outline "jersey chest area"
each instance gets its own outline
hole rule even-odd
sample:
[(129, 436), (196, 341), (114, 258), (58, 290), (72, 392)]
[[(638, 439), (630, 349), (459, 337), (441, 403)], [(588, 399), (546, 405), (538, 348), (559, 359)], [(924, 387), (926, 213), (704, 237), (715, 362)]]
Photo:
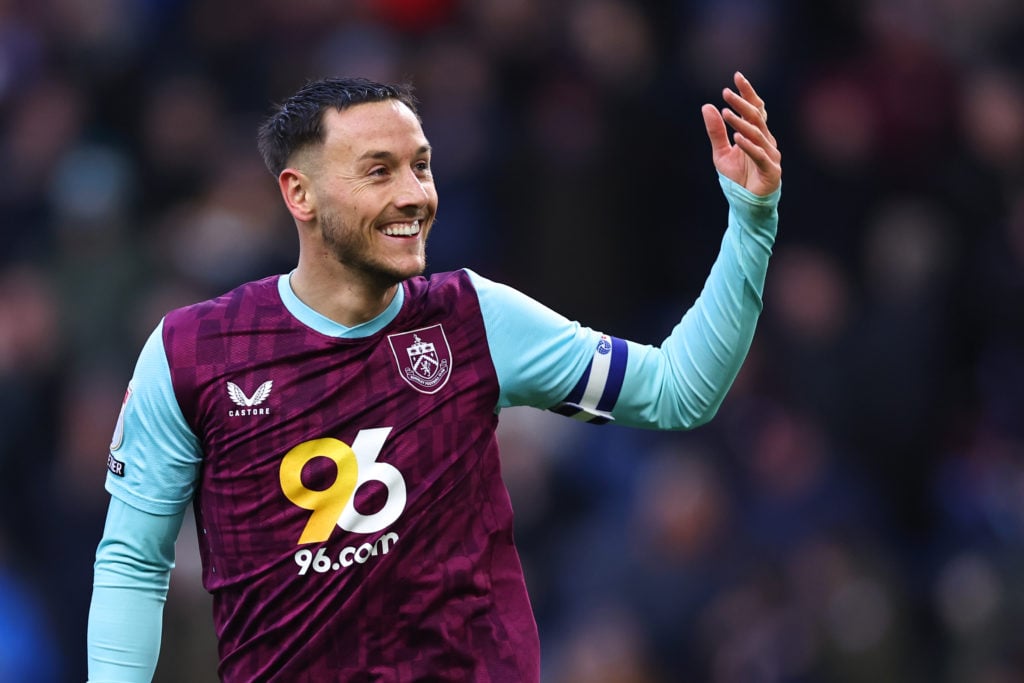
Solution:
[(484, 337), (449, 329), (453, 325), (439, 322), (407, 329), (398, 329), (363, 339), (331, 339), (297, 326), (271, 335), (260, 329), (230, 334), (218, 341), (224, 362), (208, 364), (197, 377), (193, 419), (207, 459), (241, 455), (247, 462), (259, 462), (259, 452), (281, 452), (307, 440), (328, 437), (351, 443), (362, 429), (389, 427), (397, 436), (412, 432), (423, 435), (441, 425), (488, 418), (497, 402), (497, 384)]
[[(493, 442), (498, 385), (483, 336), (450, 329), (444, 321), (409, 328), (389, 329), (370, 338), (355, 340), (330, 339), (303, 329), (238, 331), (209, 340), (224, 361), (197, 366), (194, 378), (194, 405), (187, 407), (204, 455), (197, 499), (211, 534), (206, 539), (229, 575), (238, 572), (253, 555), (275, 557), (305, 544), (328, 542), (356, 548), (394, 534), (407, 538), (437, 497), (458, 490), (460, 500), (480, 497), (471, 490), (483, 472), (498, 471)], [(427, 538), (426, 531), (411, 536)]]

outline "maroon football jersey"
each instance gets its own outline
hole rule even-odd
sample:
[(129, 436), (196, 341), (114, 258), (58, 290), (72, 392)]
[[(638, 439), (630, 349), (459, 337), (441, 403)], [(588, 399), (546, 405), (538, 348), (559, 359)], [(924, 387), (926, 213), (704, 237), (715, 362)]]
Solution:
[(230, 682), (459, 681), (522, 683), (539, 679), (539, 640), (513, 538), (512, 508), (501, 477), (495, 433), (498, 386), (475, 291), (464, 271), (406, 281), (402, 311), (383, 330), (364, 338), (335, 338), (319, 333), (296, 320), (279, 299), (276, 277), (243, 286), (219, 298), (168, 314), (163, 331), (174, 390), (187, 422), (200, 440), (204, 458), (195, 501), (205, 587), (212, 593), (223, 680)]

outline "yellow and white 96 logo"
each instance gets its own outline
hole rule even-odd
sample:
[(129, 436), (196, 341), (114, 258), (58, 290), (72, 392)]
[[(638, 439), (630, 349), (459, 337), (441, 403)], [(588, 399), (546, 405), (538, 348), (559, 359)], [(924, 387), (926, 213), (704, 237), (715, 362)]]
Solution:
[[(406, 483), (400, 471), (390, 464), (377, 461), (384, 443), (392, 428), (385, 427), (360, 430), (351, 446), (337, 439), (328, 437), (304, 442), (291, 449), (282, 460), (279, 473), (282, 490), (287, 499), (300, 508), (310, 510), (311, 514), (297, 544), (323, 542), (329, 539), (335, 524), (348, 532), (367, 534), (381, 531), (396, 521), (404, 510), (407, 500)], [(309, 489), (302, 483), (302, 470), (306, 464), (317, 457), (327, 457), (335, 463), (337, 474), (333, 484), (322, 490)], [(354, 509), (355, 491), (365, 482), (378, 482), (386, 487), (387, 499), (383, 507), (373, 514), (365, 515)]]

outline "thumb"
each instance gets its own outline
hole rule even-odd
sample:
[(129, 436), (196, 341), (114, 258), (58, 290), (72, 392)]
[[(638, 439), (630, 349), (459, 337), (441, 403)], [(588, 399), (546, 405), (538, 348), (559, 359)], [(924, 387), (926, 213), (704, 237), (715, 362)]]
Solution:
[(701, 109), (708, 137), (710, 141), (712, 148), (713, 157), (717, 159), (720, 156), (727, 153), (731, 147), (726, 126), (721, 114), (715, 106), (711, 104), (704, 104)]

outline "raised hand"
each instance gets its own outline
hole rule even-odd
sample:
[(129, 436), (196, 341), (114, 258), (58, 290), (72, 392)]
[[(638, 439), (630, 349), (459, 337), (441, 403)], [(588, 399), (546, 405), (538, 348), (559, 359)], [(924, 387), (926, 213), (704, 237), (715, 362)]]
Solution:
[[(781, 182), (781, 156), (776, 141), (767, 126), (767, 113), (763, 99), (757, 94), (752, 85), (740, 72), (735, 72), (734, 79), (736, 90), (727, 87), (723, 91), (723, 98), (728, 106), (720, 110), (711, 104), (702, 105), (702, 112), (707, 132), (712, 148), (713, 163), (719, 172), (756, 195), (764, 196), (770, 194), (778, 188)], [(726, 124), (734, 130), (731, 142)]]

